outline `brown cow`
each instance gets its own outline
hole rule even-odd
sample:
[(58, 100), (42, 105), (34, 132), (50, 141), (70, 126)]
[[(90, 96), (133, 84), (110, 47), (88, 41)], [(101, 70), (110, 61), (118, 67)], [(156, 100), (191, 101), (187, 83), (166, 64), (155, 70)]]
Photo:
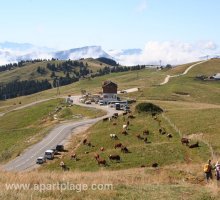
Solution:
[(149, 135), (149, 130), (144, 130), (143, 133), (143, 135)]
[(121, 148), (123, 146), (122, 143), (118, 143), (116, 144), (115, 145), (115, 150), (117, 148)]
[(97, 153), (95, 153), (94, 157), (96, 160), (100, 158), (99, 154)]
[(129, 133), (125, 130), (124, 129), (121, 133), (124, 135), (127, 135)]
[(121, 159), (119, 155), (110, 155), (108, 156), (110, 160), (113, 160), (120, 161)]
[(129, 151), (127, 147), (126, 146), (122, 146), (121, 149), (122, 152), (125, 153), (129, 153)]
[(137, 137), (137, 138), (141, 140), (144, 140), (144, 138), (139, 134), (135, 136)]
[(134, 115), (130, 115), (129, 114), (128, 119), (134, 119), (136, 117)]
[(108, 119), (110, 118), (103, 118), (103, 122), (106, 121), (110, 120)]
[(199, 147), (199, 142), (198, 141), (194, 144), (192, 144), (188, 147), (190, 148), (194, 148)]
[(100, 158), (96, 159), (98, 164), (98, 165), (102, 165), (106, 166), (106, 164), (107, 164), (105, 159)]
[(187, 138), (181, 138), (181, 142), (182, 144), (186, 144), (187, 147), (189, 143), (189, 139)]
[(86, 145), (87, 143), (87, 139), (84, 139), (83, 141), (83, 145)]

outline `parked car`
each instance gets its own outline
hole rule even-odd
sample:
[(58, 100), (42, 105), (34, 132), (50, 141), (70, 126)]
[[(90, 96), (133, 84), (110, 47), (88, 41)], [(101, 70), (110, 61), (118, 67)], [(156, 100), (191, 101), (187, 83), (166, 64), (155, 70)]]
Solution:
[(45, 157), (38, 157), (36, 161), (36, 164), (42, 164), (46, 162), (46, 161)]
[(56, 150), (60, 152), (63, 151), (64, 151), (64, 145), (59, 144), (56, 146)]
[(53, 159), (55, 154), (54, 150), (46, 150), (45, 153), (45, 158), (48, 159), (52, 160)]
[(85, 100), (85, 104), (91, 104), (91, 100), (87, 100), (86, 102)]

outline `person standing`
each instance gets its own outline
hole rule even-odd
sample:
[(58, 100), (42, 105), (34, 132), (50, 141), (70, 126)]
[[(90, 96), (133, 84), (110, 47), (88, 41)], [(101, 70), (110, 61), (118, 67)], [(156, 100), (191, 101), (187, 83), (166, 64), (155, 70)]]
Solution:
[(220, 164), (217, 160), (215, 167), (216, 175), (217, 181), (219, 181), (220, 179)]
[(204, 165), (204, 170), (206, 181), (209, 182), (209, 180), (212, 180), (212, 169), (211, 160), (207, 160), (209, 161)]

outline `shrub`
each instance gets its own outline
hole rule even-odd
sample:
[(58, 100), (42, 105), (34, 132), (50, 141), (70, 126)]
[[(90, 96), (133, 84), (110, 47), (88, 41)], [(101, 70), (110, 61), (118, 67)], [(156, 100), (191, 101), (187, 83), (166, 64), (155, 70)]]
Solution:
[(158, 114), (163, 112), (163, 109), (156, 105), (151, 103), (140, 103), (136, 106), (135, 110), (136, 108), (136, 111), (141, 112), (146, 112), (152, 114)]

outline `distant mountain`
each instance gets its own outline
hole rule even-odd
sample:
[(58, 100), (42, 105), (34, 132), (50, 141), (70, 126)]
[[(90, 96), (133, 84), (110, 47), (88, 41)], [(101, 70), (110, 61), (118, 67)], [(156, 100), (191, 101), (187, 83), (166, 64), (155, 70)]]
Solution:
[(83, 58), (90, 58), (88, 57), (95, 58), (104, 57), (109, 58), (113, 58), (103, 50), (102, 50), (101, 46), (85, 46), (87, 47), (76, 48), (64, 51), (59, 51), (54, 53), (53, 56), (55, 58), (62, 60), (72, 59), (73, 60)]

